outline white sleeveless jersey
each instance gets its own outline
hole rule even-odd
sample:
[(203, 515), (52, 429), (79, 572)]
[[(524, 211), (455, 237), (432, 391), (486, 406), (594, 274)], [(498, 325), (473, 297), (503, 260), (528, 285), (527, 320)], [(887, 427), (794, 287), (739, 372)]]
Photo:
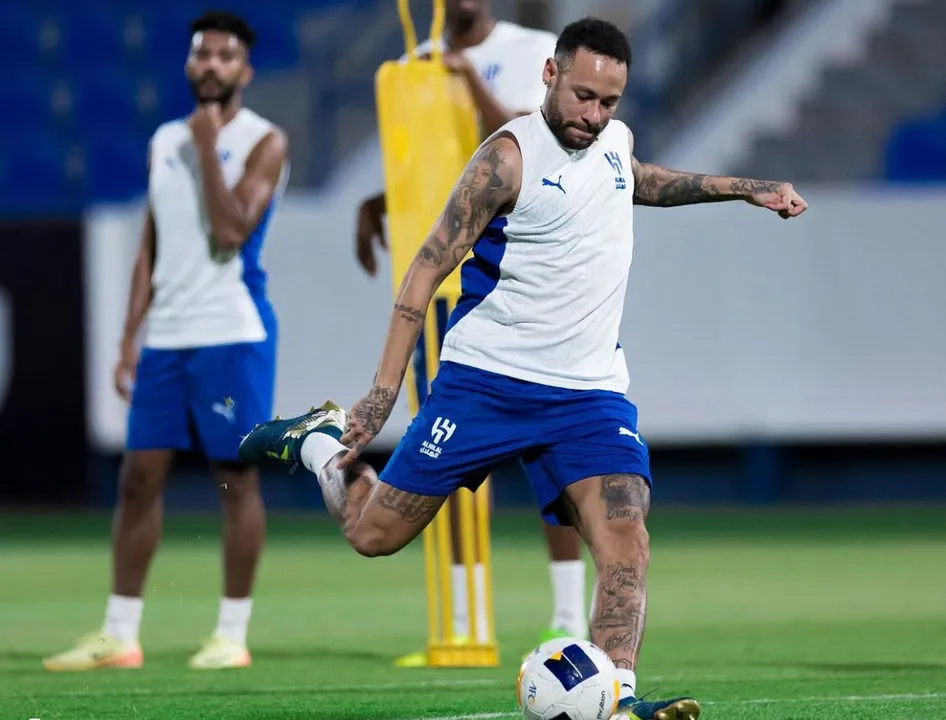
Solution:
[[(528, 28), (506, 21), (496, 21), (491, 33), (479, 45), (463, 50), (463, 54), (468, 58), (498, 101), (510, 112), (530, 112), (539, 108), (544, 100), (546, 88), (542, 80), (542, 72), (546, 60), (554, 55), (558, 36), (547, 31)], [(431, 52), (433, 44), (428, 40), (418, 46), (416, 52), (421, 55)], [(441, 40), (440, 47), (444, 50), (444, 44)]]
[(448, 323), (441, 359), (528, 381), (561, 388), (604, 390), (625, 393), (628, 386), (627, 366), (618, 339), (633, 248), (633, 183), (628, 126), (612, 119), (594, 144), (582, 151), (565, 150), (557, 141), (540, 111), (513, 120), (500, 130), (516, 136), (522, 155), (522, 185), (514, 210), (507, 216), (494, 218), (473, 249), (473, 255), (461, 267), (462, 295)]
[[(226, 255), (214, 247), (209, 215), (204, 198), (199, 160), (187, 119), (181, 119), (161, 125), (152, 137), (149, 200), (156, 227), (156, 254), (152, 280), (154, 294), (148, 313), (144, 343), (146, 347), (170, 349), (265, 341), (274, 321), (266, 290), (266, 273), (261, 264), (261, 254), (267, 228), (288, 177), (288, 162), (269, 207), (265, 210), (257, 227), (239, 251)], [(216, 147), (226, 185), (232, 189), (241, 179), (250, 153), (264, 137), (274, 129), (273, 124), (244, 107), (220, 130)]]

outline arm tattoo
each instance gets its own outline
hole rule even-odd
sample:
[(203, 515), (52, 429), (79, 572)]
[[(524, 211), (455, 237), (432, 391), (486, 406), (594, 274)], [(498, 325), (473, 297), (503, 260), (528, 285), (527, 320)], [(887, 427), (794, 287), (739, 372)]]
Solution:
[(781, 184), (776, 182), (739, 178), (729, 178), (718, 176), (674, 171), (656, 165), (637, 162), (635, 166), (635, 185), (634, 204), (657, 207), (669, 207), (700, 203), (719, 202), (742, 199), (757, 193), (776, 192)]
[(603, 477), (600, 494), (601, 498), (604, 503), (607, 520), (621, 520), (632, 522), (643, 520), (646, 516), (649, 509), (650, 499), (650, 492), (649, 487), (644, 479), (637, 475), (616, 474)]
[(390, 414), (397, 397), (397, 389), (382, 387), (375, 385), (369, 392), (365, 399), (352, 408), (352, 417), (357, 420), (367, 432), (376, 435), (380, 430)]
[(769, 181), (765, 181), (743, 178), (733, 178), (730, 184), (730, 188), (731, 192), (740, 197), (746, 196), (758, 193), (774, 193), (778, 191), (781, 183)]
[(415, 324), (423, 324), (426, 315), (426, 312), (410, 306), (402, 304), (396, 304), (394, 309), (399, 312), (400, 317)]
[(497, 140), (482, 147), (469, 162), (448, 201), (438, 228), (429, 237), (419, 252), (418, 259), (423, 265), (436, 269), (442, 277), (446, 277), (463, 259), (476, 240), (481, 231), (509, 199), (511, 184), (499, 171), (506, 161), (505, 154)]
[(402, 520), (408, 523), (429, 523), (437, 513), (444, 502), (445, 498), (441, 497), (420, 495), (399, 490), (393, 487), (385, 487), (379, 494), (379, 500), (382, 507), (398, 514)]

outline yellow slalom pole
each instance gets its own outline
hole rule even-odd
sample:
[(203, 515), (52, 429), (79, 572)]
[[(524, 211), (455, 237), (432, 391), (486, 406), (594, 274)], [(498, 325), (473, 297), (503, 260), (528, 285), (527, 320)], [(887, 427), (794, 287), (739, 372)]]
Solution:
[[(403, 29), (405, 42), (405, 51), (409, 61), (415, 59), (415, 53), (417, 45), (417, 39), (416, 32), (412, 17), (410, 13), (410, 0), (398, 0), (398, 14)], [(434, 0), (436, 2), (443, 0)]]

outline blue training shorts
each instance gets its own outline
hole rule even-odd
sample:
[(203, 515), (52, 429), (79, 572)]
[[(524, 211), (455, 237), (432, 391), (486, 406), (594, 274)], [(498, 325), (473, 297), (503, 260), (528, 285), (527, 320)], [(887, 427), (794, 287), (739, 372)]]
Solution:
[(546, 520), (556, 524), (566, 524), (570, 521), (558, 513), (558, 502), (567, 486), (589, 477), (616, 473), (638, 474), (651, 483), (647, 445), (637, 432), (637, 409), (621, 393), (563, 389), (519, 380), (455, 363), (443, 362), (426, 399), (380, 476), (382, 481), (403, 491), (430, 496), (447, 496), (461, 486), (474, 490), (500, 465), (502, 469), (494, 481), (506, 481), (511, 460), (524, 471)]
[(239, 443), (256, 425), (272, 419), (276, 364), (276, 333), (271, 331), (268, 339), (262, 342), (233, 344), (186, 349), (144, 349), (139, 360), (128, 419), (127, 446), (128, 450), (162, 449), (188, 450), (198, 447), (213, 461), (237, 461)]

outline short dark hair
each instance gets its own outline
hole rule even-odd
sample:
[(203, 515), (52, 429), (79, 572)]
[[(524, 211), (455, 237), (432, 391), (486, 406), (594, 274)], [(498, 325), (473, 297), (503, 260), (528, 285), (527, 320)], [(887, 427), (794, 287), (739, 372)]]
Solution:
[(631, 64), (631, 48), (625, 33), (612, 23), (598, 18), (587, 17), (571, 23), (564, 28), (558, 38), (555, 50), (555, 58), (558, 63), (568, 66), (578, 50), (582, 48), (596, 54), (611, 58), (629, 68)]
[(247, 49), (252, 48), (255, 42), (255, 33), (248, 23), (238, 15), (224, 11), (209, 11), (190, 23), (191, 36), (197, 32), (212, 31), (218, 31), (234, 35)]

